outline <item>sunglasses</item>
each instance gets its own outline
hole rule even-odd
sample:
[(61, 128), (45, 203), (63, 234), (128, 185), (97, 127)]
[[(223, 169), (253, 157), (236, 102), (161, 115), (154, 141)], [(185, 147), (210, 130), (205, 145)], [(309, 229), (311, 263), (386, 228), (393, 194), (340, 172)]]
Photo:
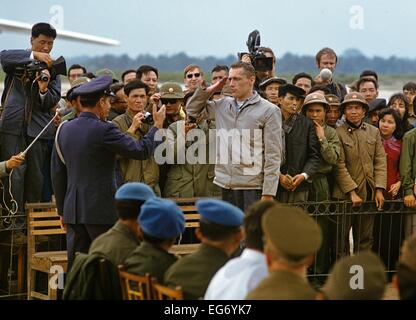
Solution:
[(169, 104), (176, 104), (178, 101), (178, 99), (161, 99), (162, 104), (168, 105)]
[(193, 77), (198, 78), (202, 75), (199, 73), (195, 73), (193, 74), (188, 74), (185, 76), (189, 79), (192, 79)]

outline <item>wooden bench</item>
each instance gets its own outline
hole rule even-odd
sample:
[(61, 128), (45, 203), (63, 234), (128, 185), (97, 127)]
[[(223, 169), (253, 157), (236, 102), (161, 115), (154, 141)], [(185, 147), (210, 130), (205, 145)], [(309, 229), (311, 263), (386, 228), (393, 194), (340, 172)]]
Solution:
[[(28, 290), (27, 295), (28, 299), (35, 298), (45, 300), (57, 300), (57, 289), (50, 286), (50, 280), (56, 274), (51, 274), (51, 267), (56, 266), (61, 267), (62, 271), (66, 273), (67, 267), (67, 251), (44, 251), (38, 252), (36, 246), (36, 239), (41, 236), (43, 237), (53, 235), (63, 235), (67, 232), (61, 228), (60, 219), (54, 203), (27, 203), (26, 208), (28, 222), (27, 251), (27, 286)], [(36, 272), (42, 272), (48, 274), (48, 295), (36, 291)]]

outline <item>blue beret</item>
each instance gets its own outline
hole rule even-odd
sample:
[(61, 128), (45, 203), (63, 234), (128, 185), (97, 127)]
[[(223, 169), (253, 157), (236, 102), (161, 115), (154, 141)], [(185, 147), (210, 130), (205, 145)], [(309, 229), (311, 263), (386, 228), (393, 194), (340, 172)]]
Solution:
[(79, 96), (100, 95), (108, 95), (112, 96), (111, 92), (109, 89), (110, 85), (113, 83), (112, 78), (113, 77), (107, 76), (102, 76), (95, 78), (90, 81), (80, 85), (73, 90), (72, 93), (73, 96)]
[(166, 199), (154, 198), (146, 201), (142, 206), (138, 221), (145, 234), (161, 239), (168, 239), (176, 237), (183, 233), (185, 229), (185, 219), (182, 212), (175, 202)]
[(155, 198), (156, 196), (153, 190), (147, 185), (143, 183), (133, 182), (129, 183), (127, 183), (121, 186), (117, 191), (115, 195), (115, 199), (118, 200), (134, 200), (145, 201), (151, 198)]
[(199, 200), (196, 204), (198, 212), (201, 216), (201, 220), (205, 220), (211, 222), (221, 225), (228, 226), (233, 226), (237, 227), (242, 225), (244, 217), (244, 212), (237, 207), (227, 202), (221, 200), (211, 199), (202, 199), (204, 200)]

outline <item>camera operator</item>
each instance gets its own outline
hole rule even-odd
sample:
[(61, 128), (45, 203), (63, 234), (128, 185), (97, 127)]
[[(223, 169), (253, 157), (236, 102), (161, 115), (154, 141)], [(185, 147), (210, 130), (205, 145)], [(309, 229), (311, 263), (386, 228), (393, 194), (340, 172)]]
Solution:
[[(0, 130), (1, 153), (0, 160), (6, 160), (24, 150), (54, 116), (53, 109), (60, 99), (61, 84), (59, 76), (52, 78), (51, 73), (46, 67), (51, 68), (53, 61), (50, 55), (56, 36), (56, 30), (47, 23), (37, 23), (32, 28), (30, 41), (32, 49), (26, 50), (5, 50), (0, 53), (0, 61), (6, 76), (3, 95), (1, 100), (3, 107), (2, 120)], [(18, 205), (18, 213), (24, 213), (24, 202), (37, 202), (41, 200), (43, 181), (42, 171), (48, 152), (48, 139), (53, 139), (55, 127), (50, 126), (28, 152), (26, 156), (26, 163), (15, 170), (12, 176), (12, 189), (13, 195)], [(39, 69), (29, 75), (28, 65), (32, 64), (38, 65), (42, 63), (46, 66), (44, 70)], [(8, 181), (4, 182), (6, 191), (8, 188)]]

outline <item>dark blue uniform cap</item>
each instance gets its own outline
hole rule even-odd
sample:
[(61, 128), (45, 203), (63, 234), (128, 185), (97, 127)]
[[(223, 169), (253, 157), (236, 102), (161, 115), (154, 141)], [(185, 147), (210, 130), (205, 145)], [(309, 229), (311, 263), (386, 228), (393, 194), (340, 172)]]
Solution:
[(78, 96), (95, 96), (102, 95), (115, 96), (115, 94), (111, 92), (109, 88), (110, 86), (113, 82), (111, 77), (109, 76), (101, 76), (96, 78), (95, 78), (88, 82), (81, 85), (77, 87), (72, 91), (72, 95), (73, 97)]
[(156, 196), (153, 190), (147, 185), (143, 183), (133, 182), (129, 183), (127, 183), (121, 186), (117, 191), (115, 195), (115, 199), (118, 200), (132, 200), (145, 201), (152, 198), (155, 198)]
[(221, 200), (211, 199), (204, 199), (198, 201), (196, 205), (198, 212), (201, 216), (201, 220), (203, 220), (221, 225), (228, 226), (237, 227), (242, 225), (244, 217), (244, 212), (237, 207), (227, 202)]
[(185, 229), (185, 219), (182, 212), (175, 202), (166, 199), (154, 198), (146, 201), (142, 206), (138, 221), (144, 233), (156, 238), (163, 239), (168, 239), (178, 237)]

